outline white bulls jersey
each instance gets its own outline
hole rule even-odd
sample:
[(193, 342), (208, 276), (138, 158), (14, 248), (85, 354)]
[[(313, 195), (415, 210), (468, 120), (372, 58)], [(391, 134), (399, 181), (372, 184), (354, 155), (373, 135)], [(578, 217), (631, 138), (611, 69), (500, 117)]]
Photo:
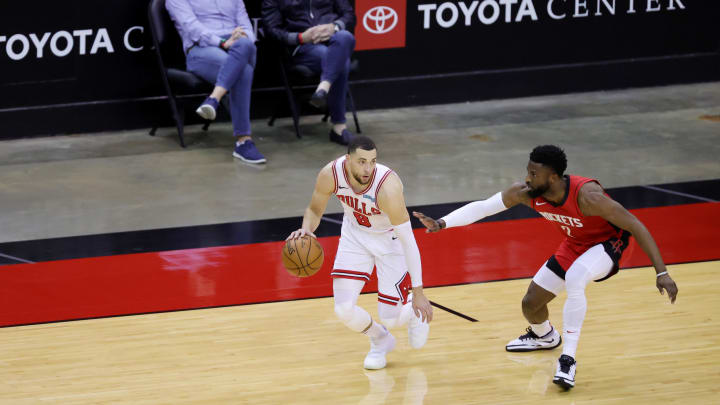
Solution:
[(388, 167), (378, 163), (366, 188), (357, 194), (351, 187), (345, 167), (347, 154), (333, 161), (332, 170), (335, 183), (334, 193), (342, 203), (344, 210), (344, 217), (343, 222), (355, 229), (378, 233), (390, 231), (393, 227), (387, 214), (381, 211), (377, 205), (377, 194), (383, 183), (392, 172)]

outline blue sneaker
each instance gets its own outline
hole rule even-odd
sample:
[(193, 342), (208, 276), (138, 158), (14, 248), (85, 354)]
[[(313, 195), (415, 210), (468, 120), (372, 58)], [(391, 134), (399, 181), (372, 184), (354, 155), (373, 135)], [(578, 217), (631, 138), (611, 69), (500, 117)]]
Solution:
[(212, 121), (216, 118), (216, 113), (219, 104), (218, 100), (212, 97), (207, 97), (204, 102), (200, 105), (196, 111), (197, 114), (204, 119)]
[(353, 138), (353, 136), (347, 129), (343, 129), (342, 133), (339, 135), (332, 129), (331, 128), (329, 135), (329, 137), (330, 141), (335, 142), (341, 145), (348, 145)]
[(236, 143), (235, 150), (234, 148), (233, 156), (240, 159), (245, 162), (255, 164), (264, 163), (268, 160), (258, 151), (253, 141), (251, 140), (247, 140), (241, 143)]

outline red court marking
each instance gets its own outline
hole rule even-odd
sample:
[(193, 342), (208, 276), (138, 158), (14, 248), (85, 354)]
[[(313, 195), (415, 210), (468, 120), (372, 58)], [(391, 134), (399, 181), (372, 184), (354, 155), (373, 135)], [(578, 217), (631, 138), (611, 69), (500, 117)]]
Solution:
[[(316, 276), (301, 279), (290, 276), (282, 266), (281, 255), (282, 242), (111, 256), (27, 264), (0, 266), (0, 326), (4, 326), (96, 317), (328, 296), (332, 294), (330, 272), (338, 242), (337, 236), (319, 239), (325, 251), (325, 263)], [(528, 277), (554, 252), (562, 237), (546, 219), (534, 218), (478, 224), (446, 230), (436, 234), (427, 234), (422, 230), (415, 230), (423, 261), (425, 286), (434, 286)], [(720, 259), (720, 203), (705, 203), (688, 205), (632, 210), (651, 231), (659, 245), (665, 261), (669, 263)], [(650, 261), (633, 241), (622, 263), (623, 267), (646, 266)], [(376, 291), (376, 280), (374, 276), (365, 291)]]

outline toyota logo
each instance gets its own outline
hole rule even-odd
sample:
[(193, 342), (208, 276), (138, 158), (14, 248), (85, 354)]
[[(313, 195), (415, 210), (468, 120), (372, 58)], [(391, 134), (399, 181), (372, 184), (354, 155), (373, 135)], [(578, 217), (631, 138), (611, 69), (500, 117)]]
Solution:
[(373, 34), (383, 34), (389, 32), (397, 25), (398, 19), (397, 13), (392, 8), (385, 6), (376, 6), (366, 12), (363, 18), (363, 25), (367, 31)]

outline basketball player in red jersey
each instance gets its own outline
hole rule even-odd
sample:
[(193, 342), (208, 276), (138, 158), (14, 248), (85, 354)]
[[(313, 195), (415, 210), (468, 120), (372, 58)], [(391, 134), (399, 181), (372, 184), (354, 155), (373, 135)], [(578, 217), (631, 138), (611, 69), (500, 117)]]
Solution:
[[(420, 348), (426, 343), (432, 318), (432, 307), (423, 292), (420, 254), (412, 230), (403, 194), (403, 186), (398, 176), (387, 167), (376, 162), (377, 152), (375, 144), (367, 137), (355, 136), (349, 145), (347, 154), (326, 165), (318, 175), (310, 203), (305, 212), (301, 228), (291, 233), (288, 239), (309, 235), (315, 237), (313, 232), (318, 226), (330, 197), (335, 194), (345, 208), (339, 246), (331, 275), (333, 279), (333, 292), (336, 316), (351, 330), (366, 334), (370, 339), (371, 348), (364, 361), (365, 369), (380, 369), (386, 367), (386, 356), (395, 346), (395, 339), (388, 329), (408, 323), (409, 344), (414, 348)], [(373, 267), (377, 267), (378, 289), (378, 312), (381, 323), (376, 322), (365, 310), (357, 305), (358, 296), (373, 271)]]
[[(522, 301), (522, 312), (530, 324), (525, 334), (507, 344), (506, 351), (519, 352), (553, 349), (565, 341), (553, 382), (567, 390), (575, 385), (576, 350), (587, 307), (585, 288), (590, 281), (603, 281), (618, 272), (618, 262), (632, 235), (651, 260), (656, 272), (656, 285), (661, 294), (665, 290), (673, 304), (679, 290), (668, 273), (657, 246), (648, 230), (637, 218), (608, 196), (596, 180), (572, 175), (564, 175), (568, 163), (564, 151), (557, 146), (543, 145), (535, 148), (530, 155), (525, 183), (518, 183), (488, 199), (467, 204), (437, 221), (417, 212), (413, 213), (432, 233), (450, 227), (467, 225), (519, 204), (529, 206), (555, 225), (565, 238), (558, 249), (534, 276)], [(563, 337), (550, 325), (547, 304), (564, 289), (568, 291), (563, 313)]]

